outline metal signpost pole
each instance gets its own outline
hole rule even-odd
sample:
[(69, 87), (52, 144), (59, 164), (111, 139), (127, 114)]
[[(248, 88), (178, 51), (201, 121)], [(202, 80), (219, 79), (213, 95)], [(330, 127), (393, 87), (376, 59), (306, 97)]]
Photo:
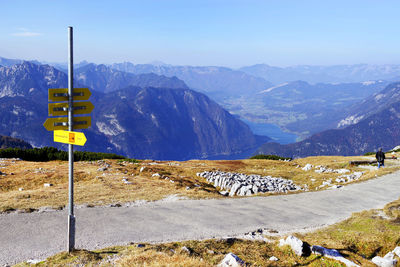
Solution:
[[(73, 202), (73, 168), (74, 160), (73, 149), (73, 145), (69, 143), (69, 205), (68, 228), (68, 252), (73, 251), (75, 246), (75, 220)], [(68, 69), (68, 130), (73, 132), (73, 28), (68, 26), (68, 36), (69, 40), (68, 51), (69, 62)]]

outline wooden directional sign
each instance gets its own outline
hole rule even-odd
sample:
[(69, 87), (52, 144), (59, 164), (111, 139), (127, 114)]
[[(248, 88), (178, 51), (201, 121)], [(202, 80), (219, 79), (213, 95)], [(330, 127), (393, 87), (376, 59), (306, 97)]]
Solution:
[(54, 133), (54, 142), (59, 142), (69, 144), (78, 145), (82, 146), (85, 144), (87, 140), (84, 134), (85, 133), (79, 132), (67, 131), (59, 130), (55, 130)]
[[(49, 116), (67, 116), (68, 114), (68, 104), (67, 102), (63, 102), (61, 103), (49, 103), (48, 106), (48, 112)], [(84, 102), (77, 102), (73, 103), (73, 111), (74, 115), (77, 114), (86, 114), (91, 113), (94, 108), (94, 106), (90, 101), (86, 101)]]
[[(60, 101), (68, 101), (68, 88), (61, 88), (59, 89), (49, 89), (49, 101), (57, 102)], [(73, 100), (76, 101), (87, 100), (90, 98), (91, 94), (90, 90), (87, 88), (74, 88), (73, 91)]]
[[(61, 130), (68, 130), (68, 117), (56, 117), (54, 118), (48, 118), (43, 125), (48, 131)], [(87, 116), (83, 116), (85, 117), (74, 117), (73, 120), (73, 129), (85, 129), (91, 126), (91, 117)]]

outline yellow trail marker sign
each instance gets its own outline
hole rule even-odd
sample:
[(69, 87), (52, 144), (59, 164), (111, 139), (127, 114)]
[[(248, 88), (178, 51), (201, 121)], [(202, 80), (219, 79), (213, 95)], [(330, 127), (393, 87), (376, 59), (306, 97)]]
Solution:
[[(68, 102), (65, 102), (61, 103), (49, 103), (48, 106), (48, 115), (51, 116), (67, 116), (68, 114)], [(77, 102), (73, 103), (73, 111), (74, 115), (77, 114), (88, 114), (92, 112), (94, 108), (94, 106), (90, 101), (86, 101), (84, 102)]]
[[(46, 129), (46, 130), (50, 131), (59, 130), (68, 130), (68, 117), (56, 117), (54, 118), (50, 118), (46, 119), (45, 123), (43, 124)], [(89, 116), (85, 116), (83, 117), (73, 117), (73, 129), (85, 129), (91, 126), (91, 117)]]
[[(68, 101), (68, 88), (58, 88), (56, 89), (50, 89), (48, 90), (49, 94), (49, 101), (57, 102), (60, 101)], [(87, 100), (90, 98), (91, 94), (90, 90), (87, 88), (73, 88), (73, 100), (76, 101)]]
[(86, 142), (87, 140), (84, 134), (85, 133), (79, 132), (67, 131), (59, 130), (55, 130), (54, 133), (54, 142), (58, 142), (63, 143), (77, 145), (83, 146)]

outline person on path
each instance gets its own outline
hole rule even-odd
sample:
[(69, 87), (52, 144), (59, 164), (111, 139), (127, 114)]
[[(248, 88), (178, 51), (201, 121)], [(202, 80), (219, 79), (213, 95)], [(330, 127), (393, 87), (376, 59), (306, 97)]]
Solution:
[(378, 164), (378, 170), (381, 166), (384, 167), (385, 154), (383, 153), (382, 148), (379, 148), (378, 152), (376, 153), (376, 157)]

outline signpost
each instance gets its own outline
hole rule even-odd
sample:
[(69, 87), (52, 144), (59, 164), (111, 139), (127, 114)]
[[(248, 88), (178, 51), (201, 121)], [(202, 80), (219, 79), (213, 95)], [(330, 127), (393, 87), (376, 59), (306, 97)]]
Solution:
[[(61, 101), (68, 101), (69, 99), (68, 92), (68, 88), (60, 88), (56, 89), (49, 89), (49, 101), (54, 101), (52, 102)], [(91, 93), (88, 88), (73, 88), (73, 100), (79, 101), (83, 100), (87, 100), (91, 97)]]
[[(48, 106), (48, 110), (49, 116), (63, 116), (68, 115), (68, 103), (49, 103)], [(91, 113), (94, 108), (94, 106), (91, 102), (87, 101), (85, 102), (79, 102), (73, 103), (73, 108), (74, 114), (86, 114)]]
[[(50, 118), (46, 119), (45, 123), (43, 124), (45, 128), (49, 131), (60, 130), (69, 130), (68, 123), (68, 117), (56, 117), (54, 118)], [(91, 117), (87, 116), (83, 117), (74, 117), (73, 119), (74, 129), (85, 129), (91, 126)]]
[(74, 192), (73, 181), (73, 167), (74, 163), (73, 152), (73, 145), (78, 145), (83, 146), (86, 142), (86, 138), (84, 134), (80, 132), (74, 132), (73, 129), (85, 129), (91, 126), (91, 116), (75, 116), (73, 115), (90, 114), (94, 108), (93, 104), (87, 100), (91, 97), (91, 93), (88, 88), (73, 88), (73, 28), (68, 26), (68, 56), (69, 60), (68, 65), (68, 88), (49, 89), (49, 101), (58, 103), (49, 103), (48, 108), (48, 112), (49, 116), (62, 116), (49, 118), (45, 121), (44, 126), (48, 131), (54, 131), (54, 141), (69, 144), (69, 202), (68, 209), (69, 213), (68, 218), (68, 252), (74, 251), (75, 245), (75, 221), (73, 199)]
[(54, 141), (68, 144), (84, 146), (87, 140), (85, 135), (81, 132), (75, 132), (59, 130), (55, 130), (54, 133)]

